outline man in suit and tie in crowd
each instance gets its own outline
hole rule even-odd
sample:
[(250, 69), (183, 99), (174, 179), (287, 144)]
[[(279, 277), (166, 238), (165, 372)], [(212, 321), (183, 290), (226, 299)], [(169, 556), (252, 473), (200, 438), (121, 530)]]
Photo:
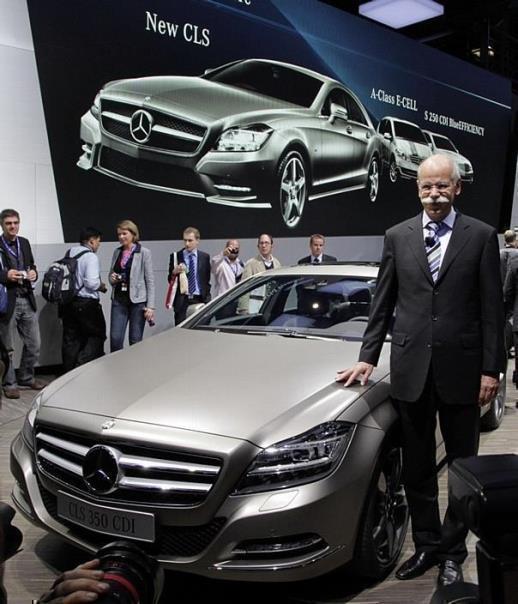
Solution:
[(324, 253), (325, 243), (324, 235), (318, 234), (311, 235), (309, 243), (310, 255), (309, 255), (298, 260), (298, 264), (319, 264), (327, 262), (336, 262), (337, 260), (334, 256), (328, 255)]
[(389, 325), (394, 320), (391, 344), (391, 392), (401, 420), (404, 482), (411, 516), (415, 553), (395, 572), (398, 579), (412, 579), (439, 563), (438, 585), (447, 585), (462, 580), (462, 564), (467, 554), (465, 543), (467, 529), (449, 506), (442, 524), (439, 517), (435, 434), (437, 413), (445, 445), (448, 461), (477, 454), (479, 439), (479, 407), (488, 404), (497, 394), (500, 373), (505, 367), (503, 336), (504, 321), (497, 235), (492, 227), (458, 212), (452, 204), (462, 189), (458, 166), (448, 156), (436, 154), (425, 160), (418, 169), (418, 193), (424, 212), (389, 229), (386, 233), (377, 286), (358, 362), (351, 368), (339, 372), (336, 379), (348, 386), (359, 379), (364, 386), (378, 361)]
[(183, 233), (184, 248), (178, 252), (170, 255), (168, 278), (170, 282), (174, 275), (186, 274), (188, 287), (186, 292), (182, 293), (178, 287), (174, 298), (173, 305), (175, 316), (175, 326), (186, 318), (187, 310), (190, 305), (209, 302), (210, 298), (210, 258), (208, 254), (198, 249), (200, 241), (200, 233), (198, 229), (193, 227), (187, 227)]

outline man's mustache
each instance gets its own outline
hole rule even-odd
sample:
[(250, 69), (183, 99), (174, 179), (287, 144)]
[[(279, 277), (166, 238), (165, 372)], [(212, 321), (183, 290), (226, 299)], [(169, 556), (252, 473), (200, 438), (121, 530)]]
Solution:
[(427, 198), (420, 200), (424, 204), (429, 204), (427, 205), (438, 203), (450, 203), (450, 201), (447, 197), (441, 196), (434, 199)]

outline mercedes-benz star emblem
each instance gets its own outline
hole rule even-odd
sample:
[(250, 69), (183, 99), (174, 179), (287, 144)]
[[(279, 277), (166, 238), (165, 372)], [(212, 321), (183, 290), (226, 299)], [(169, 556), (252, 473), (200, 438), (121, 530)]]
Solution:
[(131, 134), (135, 141), (140, 143), (144, 143), (148, 141), (151, 135), (153, 123), (153, 117), (149, 112), (142, 110), (138, 110), (131, 116), (130, 128)]
[(92, 492), (99, 494), (107, 494), (113, 492), (117, 487), (119, 476), (118, 458), (119, 454), (115, 449), (102, 445), (95, 445), (89, 449), (85, 456), (82, 469), (84, 482)]

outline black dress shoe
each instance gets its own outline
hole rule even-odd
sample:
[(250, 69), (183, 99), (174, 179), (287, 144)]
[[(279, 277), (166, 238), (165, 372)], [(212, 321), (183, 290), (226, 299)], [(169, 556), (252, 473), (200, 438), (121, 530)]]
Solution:
[(411, 579), (422, 575), (429, 569), (437, 564), (438, 561), (434, 552), (429, 552), (426, 551), (422, 552), (417, 552), (402, 564), (397, 570), (395, 574), (396, 578), (403, 580)]
[(462, 570), (461, 565), (456, 562), (452, 560), (446, 560), (440, 563), (440, 568), (437, 582), (439, 586), (447, 586), (457, 582), (463, 582), (463, 574)]

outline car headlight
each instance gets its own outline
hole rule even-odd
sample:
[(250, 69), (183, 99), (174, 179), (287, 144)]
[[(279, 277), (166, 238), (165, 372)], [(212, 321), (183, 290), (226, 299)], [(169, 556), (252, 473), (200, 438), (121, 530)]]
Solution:
[(235, 489), (234, 494), (241, 494), (285, 488), (318, 480), (332, 472), (340, 462), (346, 452), (355, 430), (355, 425), (347, 422), (334, 421), (321, 424), (309, 431), (290, 439), (276, 443), (263, 450), (255, 459), (249, 467)]
[(396, 155), (397, 155), (404, 160), (407, 160), (407, 156), (404, 152), (397, 148), (395, 149)]
[(33, 449), (34, 438), (33, 433), (35, 421), (38, 412), (41, 404), (42, 398), (43, 393), (39, 393), (35, 398), (32, 403), (31, 407), (28, 412), (25, 419), (22, 430), (22, 436), (25, 442), (29, 448)]
[(97, 118), (99, 117), (100, 107), (100, 98), (101, 92), (99, 91), (95, 97), (92, 105), (90, 109), (90, 110), (93, 116)]
[(272, 131), (268, 126), (259, 124), (243, 128), (230, 128), (222, 133), (217, 142), (215, 147), (217, 151), (237, 151), (242, 152), (257, 151), (262, 147), (269, 137)]

